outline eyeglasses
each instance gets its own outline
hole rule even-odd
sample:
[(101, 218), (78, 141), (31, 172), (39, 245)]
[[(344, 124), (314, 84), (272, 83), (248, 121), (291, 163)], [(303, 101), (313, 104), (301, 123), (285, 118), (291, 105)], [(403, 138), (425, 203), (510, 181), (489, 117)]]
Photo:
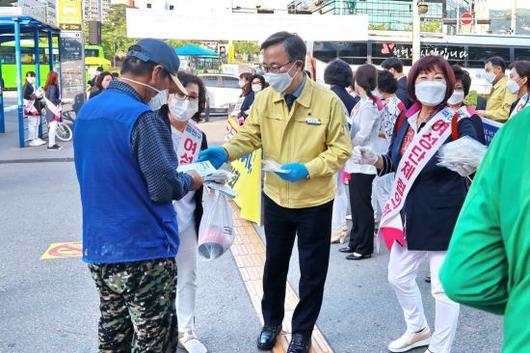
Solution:
[(193, 97), (179, 93), (174, 93), (171, 95), (173, 95), (175, 99), (182, 101), (188, 100), (192, 102), (196, 102), (198, 101), (198, 97)]
[(278, 64), (268, 65), (262, 63), (261, 66), (264, 72), (267, 73), (279, 73), (282, 67), (292, 63), (294, 61), (290, 61), (286, 63), (281, 65)]

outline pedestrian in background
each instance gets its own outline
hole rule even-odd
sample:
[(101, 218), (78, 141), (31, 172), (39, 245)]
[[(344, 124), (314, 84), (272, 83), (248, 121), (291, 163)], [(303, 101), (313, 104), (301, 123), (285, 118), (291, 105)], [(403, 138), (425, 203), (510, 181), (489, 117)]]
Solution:
[[(351, 230), (348, 246), (340, 249), (339, 252), (348, 253), (346, 260), (360, 260), (371, 257), (373, 252), (374, 232), (374, 211), (372, 205), (372, 185), (376, 172), (375, 167), (356, 163), (350, 159), (346, 162), (345, 171), (350, 174), (349, 191), (353, 226)], [(355, 90), (360, 99), (351, 114), (351, 138), (352, 146), (367, 146), (374, 150), (378, 138), (380, 122), (378, 109), (382, 108), (380, 100), (372, 93), (377, 87), (377, 70), (373, 65), (367, 64), (359, 67), (356, 72), (355, 79)]]
[[(177, 217), (180, 243), (176, 259), (178, 275), (176, 304), (177, 310), (179, 343), (189, 353), (206, 353), (207, 349), (197, 336), (195, 327), (197, 280), (197, 259), (198, 231), (203, 213), (202, 201), (203, 189), (202, 187), (197, 190), (188, 192), (182, 199), (173, 202)], [(193, 163), (197, 160), (200, 151), (208, 147), (206, 136), (196, 125), (200, 120), (206, 104), (206, 89), (202, 80), (194, 75), (179, 71), (177, 76), (187, 91), (187, 95), (178, 92), (169, 95), (167, 104), (162, 107), (160, 114), (171, 123), (173, 146), (179, 160), (180, 165)]]
[[(452, 95), (456, 79), (448, 62), (442, 56), (426, 56), (417, 61), (409, 72), (408, 93), (416, 103), (407, 111), (408, 118), (395, 130), (388, 153), (380, 156), (367, 147), (356, 147), (351, 158), (363, 164), (375, 165), (380, 176), (395, 171), (396, 177), (390, 198), (384, 209), (379, 231), (391, 251), (388, 268), (388, 279), (394, 290), (402, 309), (406, 323), (406, 332), (387, 346), (390, 352), (405, 352), (417, 347), (428, 346), (426, 353), (450, 353), (455, 336), (459, 313), (459, 305), (448, 298), (439, 280), (438, 273), (444, 261), (451, 236), (467, 191), (467, 185), (464, 176), (468, 176), (475, 171), (468, 165), (458, 167), (459, 173), (438, 165), (438, 152), (442, 145), (462, 136), (468, 136), (476, 140), (476, 133), (470, 118), (462, 117), (456, 120), (453, 110), (446, 107), (448, 98)], [(425, 315), (420, 291), (416, 279), (420, 267), (427, 259), (431, 274), (431, 291), (435, 301), (435, 329), (432, 335)], [(457, 127), (455, 131), (451, 128), (454, 123)], [(459, 136), (452, 136), (454, 131)]]
[(111, 82), (108, 89), (97, 98), (84, 104), (77, 117), (74, 129), (74, 158), (80, 189), (83, 213), (83, 259), (87, 264), (100, 297), (99, 352), (145, 352), (162, 353), (175, 352), (177, 348), (178, 330), (175, 304), (177, 275), (175, 258), (179, 246), (178, 225), (172, 201), (181, 199), (190, 191), (199, 189), (203, 182), (197, 173), (183, 174), (176, 171), (178, 161), (172, 143), (170, 123), (154, 112), (167, 102), (168, 91), (187, 93), (177, 77), (179, 60), (172, 47), (159, 40), (143, 38), (129, 49), (122, 67), (122, 78)]
[(23, 88), (24, 110), (24, 114), (28, 120), (28, 134), (29, 146), (35, 147), (44, 145), (46, 142), (39, 138), (39, 128), (43, 106), (42, 101), (42, 92), (39, 92), (35, 87), (35, 80), (36, 76), (34, 71), (28, 71), (26, 74), (26, 79)]
[(108, 88), (109, 85), (113, 78), (112, 74), (108, 71), (101, 73), (96, 79), (95, 86), (97, 89), (90, 92), (89, 99), (91, 99), (98, 95)]
[(506, 66), (505, 60), (497, 56), (486, 60), (484, 68), (487, 80), (492, 86), (491, 92), (487, 97), (486, 110), (477, 110), (477, 114), (490, 119), (502, 122), (506, 121), (509, 117), (510, 107), (516, 99), (516, 96), (510, 92), (507, 88), (508, 79), (505, 74)]
[(308, 353), (311, 342), (311, 335), (321, 308), (329, 261), (332, 211), (333, 200), (335, 193), (335, 174), (341, 169), (351, 153), (351, 145), (347, 132), (346, 121), (342, 104), (336, 95), (326, 88), (309, 79), (304, 72), (306, 49), (304, 42), (298, 35), (279, 31), (266, 39), (261, 46), (264, 56), (263, 66), (270, 87), (257, 95), (248, 119), (237, 135), (220, 147), (209, 148), (201, 153), (201, 160), (209, 160), (217, 169), (226, 161), (232, 161), (262, 147), (263, 159), (280, 163), (282, 172), (266, 174), (264, 185), (264, 221), (266, 240), (266, 256), (263, 279), (262, 310), (264, 325), (257, 341), (258, 350), (272, 350), (282, 326), (287, 276), (292, 249), (297, 238), (301, 275), (299, 286), (300, 300), (293, 314), (292, 323), (292, 336), (287, 353)]
[(336, 59), (328, 64), (324, 72), (324, 82), (329, 85), (331, 90), (338, 96), (346, 108), (348, 116), (352, 112), (353, 108), (361, 98), (351, 96), (348, 92), (346, 88), (352, 85), (353, 77), (353, 73), (351, 67), (344, 61), (340, 59)]
[(510, 93), (517, 95), (517, 99), (512, 105), (510, 109), (510, 118), (525, 108), (530, 105), (530, 61), (517, 61), (510, 66), (510, 77), (507, 84), (507, 87)]
[(391, 57), (384, 60), (381, 65), (382, 68), (390, 72), (398, 82), (398, 88), (396, 92), (397, 97), (401, 100), (407, 109), (413, 104), (408, 94), (407, 83), (407, 76), (403, 72), (403, 64), (401, 60), (395, 57)]
[(58, 74), (51, 70), (48, 74), (44, 87), (46, 107), (46, 112), (45, 117), (48, 123), (48, 145), (47, 149), (50, 151), (55, 151), (60, 150), (63, 148), (56, 143), (56, 137), (57, 125), (61, 118), (61, 100), (59, 83), (58, 78)]
[(530, 273), (528, 258), (530, 250), (530, 211), (528, 202), (530, 186), (528, 175), (528, 167), (530, 163), (530, 109), (524, 109), (509, 120), (495, 136), (475, 177), (455, 227), (445, 262), (440, 272), (440, 279), (449, 298), (465, 305), (495, 314), (504, 316), (504, 337), (501, 352), (506, 353), (519, 353), (528, 351), (530, 339), (530, 327), (526, 324), (530, 313), (528, 280)]
[(453, 93), (447, 102), (448, 106), (461, 116), (470, 118), (474, 126), (477, 138), (478, 141), (485, 145), (486, 143), (482, 120), (471, 106), (465, 105), (464, 100), (469, 93), (471, 85), (471, 78), (468, 72), (464, 70), (458, 65), (452, 65), (451, 67), (455, 76), (455, 87)]

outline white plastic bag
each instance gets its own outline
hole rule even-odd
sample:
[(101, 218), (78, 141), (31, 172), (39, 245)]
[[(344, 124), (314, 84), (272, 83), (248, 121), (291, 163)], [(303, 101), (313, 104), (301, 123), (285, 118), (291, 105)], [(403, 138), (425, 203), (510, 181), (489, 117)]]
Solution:
[(348, 209), (349, 202), (347, 192), (347, 187), (342, 180), (340, 171), (336, 177), (337, 183), (337, 188), (335, 197), (333, 205), (332, 218), (332, 242), (334, 243), (338, 242), (343, 243), (347, 235), (347, 231), (348, 231), (346, 218)]
[(199, 227), (198, 250), (200, 256), (205, 259), (210, 260), (217, 258), (224, 254), (231, 246), (235, 237), (232, 215), (232, 211), (226, 200), (226, 196), (221, 192), (204, 186), (203, 201), (204, 213)]
[(475, 171), (479, 166), (488, 148), (479, 142), (468, 136), (464, 136), (454, 141), (446, 144), (441, 147), (438, 155), (439, 157), (439, 165), (447, 168), (462, 175), (462, 169)]

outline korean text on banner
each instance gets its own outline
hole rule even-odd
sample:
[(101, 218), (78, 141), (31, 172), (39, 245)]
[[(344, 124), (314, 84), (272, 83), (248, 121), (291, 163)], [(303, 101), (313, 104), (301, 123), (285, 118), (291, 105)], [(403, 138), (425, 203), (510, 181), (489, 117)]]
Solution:
[[(261, 149), (248, 154), (237, 160), (232, 162), (230, 172), (234, 175), (232, 179), (228, 181), (227, 185), (233, 190), (237, 192), (237, 196), (234, 200), (241, 210), (240, 216), (245, 219), (261, 225)], [(229, 117), (224, 139), (228, 140), (236, 134), (239, 129), (239, 125), (234, 117)]]
[(486, 142), (486, 146), (490, 144), (494, 136), (497, 132), (503, 125), (503, 124), (483, 117), (481, 117), (483, 125), (485, 138)]

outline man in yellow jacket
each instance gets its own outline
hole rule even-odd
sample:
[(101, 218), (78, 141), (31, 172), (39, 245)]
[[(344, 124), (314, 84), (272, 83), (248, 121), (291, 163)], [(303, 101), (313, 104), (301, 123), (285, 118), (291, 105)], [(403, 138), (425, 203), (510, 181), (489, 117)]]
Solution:
[(505, 74), (506, 64), (504, 60), (500, 57), (491, 57), (486, 61), (485, 65), (486, 79), (492, 84), (492, 88), (491, 92), (487, 98), (486, 110), (478, 110), (477, 113), (482, 116), (500, 122), (504, 122), (508, 119), (511, 106), (517, 97), (510, 92), (507, 88), (508, 79)]
[(281, 166), (281, 170), (266, 175), (264, 187), (264, 222), (266, 237), (266, 261), (264, 270), (262, 308), (264, 326), (258, 338), (257, 347), (262, 350), (271, 350), (282, 325), (287, 275), (291, 253), (297, 234), (301, 276), (299, 288), (300, 301), (293, 315), (292, 326), (293, 335), (287, 353), (307, 353), (311, 342), (311, 334), (321, 307), (329, 260), (332, 208), (336, 185), (334, 176), (350, 156), (352, 149), (343, 108), (337, 96), (332, 92), (308, 79), (304, 72), (305, 44), (299, 36), (281, 31), (268, 38), (262, 45), (266, 78), (271, 87), (257, 94), (248, 118), (239, 133), (222, 147), (209, 148), (202, 153), (200, 160), (209, 160), (217, 168), (227, 161), (233, 161), (256, 149), (263, 148), (263, 159), (278, 162)]

